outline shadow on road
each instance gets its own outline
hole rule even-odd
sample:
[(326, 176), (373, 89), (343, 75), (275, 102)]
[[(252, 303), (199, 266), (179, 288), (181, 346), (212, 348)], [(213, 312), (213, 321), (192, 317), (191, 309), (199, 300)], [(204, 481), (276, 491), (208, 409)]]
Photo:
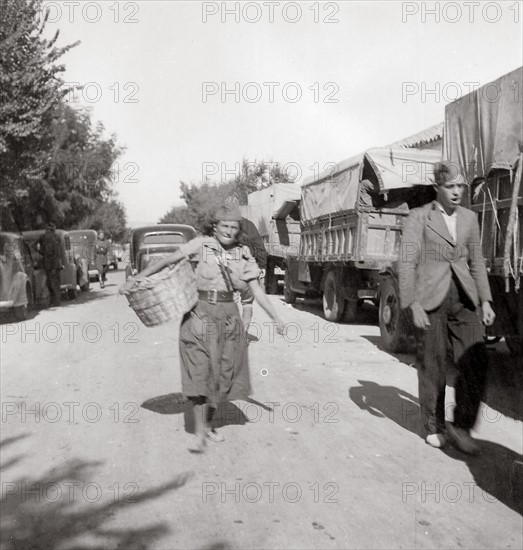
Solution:
[[(378, 323), (378, 308), (368, 301), (364, 301), (364, 303), (358, 307), (356, 318), (357, 319), (349, 324), (359, 325), (371, 325), (376, 326)], [(319, 317), (326, 322), (323, 312), (323, 308), (321, 299), (315, 298), (298, 298), (295, 304), (291, 305), (287, 305), (297, 310), (309, 313)], [(346, 324), (343, 317), (339, 323)], [(280, 301), (285, 302), (282, 296)]]
[[(164, 522), (158, 522), (142, 527), (131, 527), (117, 528), (110, 524), (114, 517), (132, 504), (141, 505), (185, 485), (191, 474), (181, 474), (168, 483), (146, 490), (141, 490), (136, 483), (119, 484), (115, 482), (107, 486), (94, 482), (96, 470), (102, 466), (101, 462), (72, 460), (53, 469), (41, 477), (24, 477), (9, 480), (9, 474), (3, 473), (1, 512), (2, 519), (1, 546), (7, 550), (46, 550), (54, 548), (82, 550), (102, 550), (108, 548), (137, 549), (144, 550), (158, 547), (158, 538), (170, 532), (169, 526)], [(3, 457), (5, 457), (4, 447), (11, 445), (23, 437), (5, 439), (1, 444)]]
[[(521, 397), (523, 389), (523, 370), (521, 366), (522, 358), (511, 354), (502, 341), (494, 346), (488, 346), (489, 362), (486, 391), (483, 402), (504, 416), (523, 421), (523, 403)], [(382, 339), (378, 336), (364, 335), (363, 337), (381, 350), (394, 357), (409, 367), (415, 368), (415, 357), (413, 353), (394, 353), (387, 350), (382, 346)], [(454, 382), (457, 372), (453, 366), (449, 366), (447, 378), (447, 385), (454, 387)]]
[[(76, 298), (72, 300), (63, 295), (60, 306), (48, 308), (44, 307), (37, 307), (29, 311), (25, 322), (33, 320), (38, 317), (39, 314), (48, 310), (53, 311), (58, 311), (64, 308), (70, 309), (76, 306), (80, 306), (86, 303), (117, 297), (126, 301), (124, 296), (118, 296), (117, 292), (119, 285), (115, 283), (105, 285), (107, 290), (108, 287), (115, 287), (110, 292), (104, 291), (96, 287), (86, 292), (79, 292)], [(14, 312), (10, 311), (2, 311), (0, 314), (0, 325), (11, 324), (15, 324), (24, 322), (16, 319)]]
[[(181, 393), (172, 393), (149, 399), (142, 403), (143, 408), (159, 414), (184, 414), (185, 426), (185, 431), (189, 433), (194, 433), (194, 421), (191, 406), (191, 402)], [(240, 408), (231, 402), (224, 402), (219, 405), (213, 418), (212, 425), (213, 428), (218, 428), (229, 425), (243, 425), (249, 422), (249, 420)], [(257, 404), (253, 399), (247, 401)]]
[[(450, 458), (462, 461), (466, 463), (478, 487), (493, 497), (491, 501), (498, 500), (518, 513), (523, 514), (523, 456), (499, 444), (484, 440), (477, 440), (481, 448), (481, 455), (477, 457), (468, 456), (450, 446), (442, 451)], [(360, 386), (354, 386), (349, 389), (349, 397), (360, 409), (368, 411), (372, 416), (390, 419), (402, 428), (419, 436), (421, 432), (421, 415), (418, 398), (394, 386), (382, 386), (372, 381), (358, 380)]]

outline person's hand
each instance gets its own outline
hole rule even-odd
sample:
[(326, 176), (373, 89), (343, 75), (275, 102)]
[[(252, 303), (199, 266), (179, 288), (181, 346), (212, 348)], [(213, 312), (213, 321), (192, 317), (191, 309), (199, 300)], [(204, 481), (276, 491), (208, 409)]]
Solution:
[(482, 315), (483, 319), (482, 320), (484, 325), (486, 326), (490, 326), (492, 325), (494, 321), (496, 316), (490, 304), (490, 302), (483, 302), (482, 305)]
[(285, 331), (285, 324), (284, 322), (278, 319), (274, 319), (277, 324), (276, 329), (276, 333), (280, 335), (283, 335)]
[(134, 284), (136, 279), (132, 277), (131, 276), (119, 289), (119, 294), (122, 295), (131, 288)]
[(414, 324), (417, 328), (424, 329), (430, 326), (429, 318), (427, 314), (419, 302), (413, 302), (410, 306), (411, 311)]

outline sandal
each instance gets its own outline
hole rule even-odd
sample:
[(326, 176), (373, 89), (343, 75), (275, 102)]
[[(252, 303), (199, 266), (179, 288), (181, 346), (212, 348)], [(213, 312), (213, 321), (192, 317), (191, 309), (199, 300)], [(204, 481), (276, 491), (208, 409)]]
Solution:
[(222, 433), (218, 433), (215, 429), (211, 429), (206, 432), (206, 438), (213, 442), (217, 443), (224, 442), (225, 438)]

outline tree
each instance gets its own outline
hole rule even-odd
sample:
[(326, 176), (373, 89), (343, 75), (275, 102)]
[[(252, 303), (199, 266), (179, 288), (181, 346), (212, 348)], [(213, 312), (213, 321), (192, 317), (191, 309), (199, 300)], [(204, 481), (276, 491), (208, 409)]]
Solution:
[(124, 206), (118, 201), (114, 199), (103, 203), (95, 211), (82, 219), (71, 228), (76, 229), (92, 229), (96, 230), (103, 229), (106, 234), (116, 242), (123, 242), (127, 233), (126, 220), (126, 214)]
[(42, 0), (3, 0), (0, 12), (0, 159), (1, 169), (0, 203), (7, 205), (16, 197), (23, 196), (31, 185), (42, 180), (44, 167), (53, 144), (48, 132), (55, 107), (67, 91), (62, 89), (63, 82), (58, 75), (64, 70), (64, 66), (55, 64), (58, 59), (78, 42), (62, 48), (55, 47), (58, 31), (50, 41), (42, 37), (46, 20), (41, 21)]
[(270, 186), (275, 183), (294, 183), (293, 179), (281, 169), (278, 163), (266, 162), (250, 162), (243, 158), (240, 173), (226, 183), (205, 182), (188, 184), (181, 182), (182, 199), (186, 202), (186, 207), (182, 206), (174, 207), (160, 219), (162, 223), (187, 223), (202, 230), (206, 228), (209, 220), (216, 209), (224, 204), (225, 200), (232, 196), (237, 198), (239, 205), (246, 205), (248, 195), (253, 192)]
[(76, 108), (60, 102), (54, 107), (48, 132), (52, 147), (48, 154), (48, 159), (41, 171), (41, 179), (29, 183), (23, 195), (11, 200), (13, 215), (20, 228), (37, 228), (42, 226), (48, 221), (53, 221), (60, 227), (67, 229), (78, 226), (86, 217), (97, 212), (103, 204), (116, 198), (112, 189), (113, 169), (114, 163), (123, 150), (116, 142), (116, 136), (104, 137), (104, 128), (102, 124), (93, 125), (89, 110)]

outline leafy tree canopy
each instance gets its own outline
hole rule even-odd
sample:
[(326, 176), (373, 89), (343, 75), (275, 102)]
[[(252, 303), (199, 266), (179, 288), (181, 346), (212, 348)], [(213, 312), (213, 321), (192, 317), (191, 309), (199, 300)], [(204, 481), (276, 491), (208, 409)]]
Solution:
[(64, 66), (55, 63), (59, 58), (77, 43), (61, 48), (54, 46), (58, 37), (58, 31), (50, 41), (42, 37), (46, 21), (41, 18), (42, 0), (2, 0), (0, 15), (0, 155), (1, 172), (0, 201), (5, 206), (16, 196), (23, 195), (33, 182), (41, 180), (46, 158), (52, 145), (48, 131), (56, 105), (65, 94), (59, 74), (64, 71)]
[(187, 206), (178, 206), (173, 208), (161, 218), (160, 223), (186, 223), (204, 231), (217, 208), (223, 205), (225, 201), (231, 197), (235, 197), (240, 205), (247, 205), (247, 196), (253, 192), (270, 186), (276, 183), (294, 183), (294, 179), (288, 174), (283, 171), (278, 163), (260, 161), (249, 162), (247, 159), (243, 159), (240, 171), (237, 176), (226, 182), (221, 183), (211, 182), (187, 183), (181, 182), (182, 200), (183, 198)]

